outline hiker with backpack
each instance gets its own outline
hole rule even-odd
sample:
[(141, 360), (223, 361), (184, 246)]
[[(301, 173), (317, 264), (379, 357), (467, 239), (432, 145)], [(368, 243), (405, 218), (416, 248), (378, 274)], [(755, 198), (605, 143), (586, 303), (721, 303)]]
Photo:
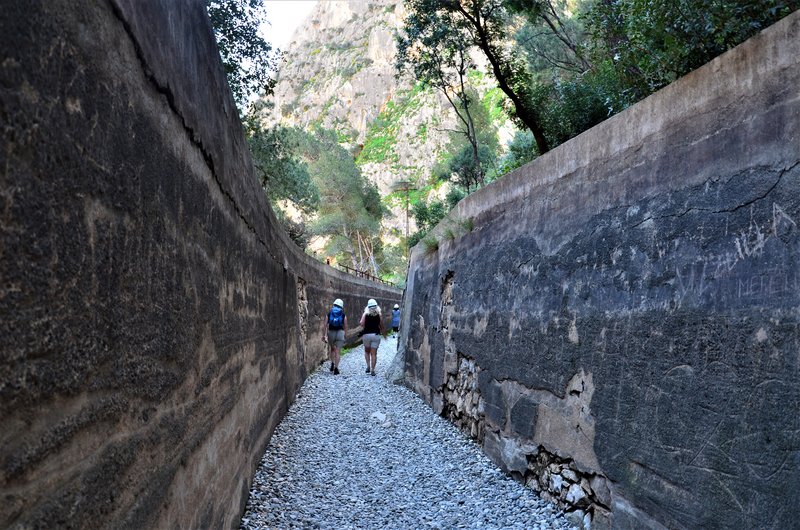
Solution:
[(365, 353), (365, 359), (367, 364), (366, 373), (370, 373), (372, 376), (376, 375), (375, 369), (377, 357), (377, 350), (381, 341), (381, 337), (386, 335), (383, 321), (381, 317), (381, 312), (376, 300), (370, 299), (361, 318), (360, 323), (363, 333), (362, 337)]
[(328, 314), (325, 331), (321, 340), (329, 345), (329, 357), (331, 361), (330, 369), (335, 376), (340, 373), (338, 368), (340, 360), (340, 351), (344, 343), (347, 329), (347, 319), (343, 307), (343, 301), (337, 298)]
[(392, 312), (392, 316), (391, 325), (392, 329), (393, 337), (398, 333), (400, 324), (400, 315), (401, 313), (399, 304), (395, 304)]

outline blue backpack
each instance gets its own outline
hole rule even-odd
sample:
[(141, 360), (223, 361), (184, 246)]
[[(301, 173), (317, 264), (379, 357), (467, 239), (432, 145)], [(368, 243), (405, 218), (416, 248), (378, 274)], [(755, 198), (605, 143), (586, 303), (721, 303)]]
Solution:
[(340, 330), (338, 329), (343, 329), (343, 321), (345, 315), (343, 309), (335, 305), (331, 310), (328, 315), (328, 323), (329, 329)]

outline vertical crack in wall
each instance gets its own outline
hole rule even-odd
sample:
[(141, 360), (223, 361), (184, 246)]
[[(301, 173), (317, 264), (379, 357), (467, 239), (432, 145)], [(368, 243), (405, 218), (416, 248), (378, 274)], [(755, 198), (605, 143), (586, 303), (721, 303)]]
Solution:
[(452, 337), (451, 320), (451, 316), (453, 309), (453, 293), (454, 271), (448, 270), (442, 282), (440, 321), (440, 331), (443, 337), (445, 358), (444, 363), (444, 369), (446, 374), (455, 373), (458, 368), (456, 348)]
[(188, 141), (196, 148), (207, 165), (209, 172), (220, 192), (229, 202), (235, 214), (257, 241), (272, 260), (285, 266), (285, 262), (275, 255), (265, 239), (264, 234), (260, 234), (243, 210), (233, 192), (224, 185), (211, 150), (202, 142), (202, 136), (190, 122), (181, 110), (178, 102), (178, 98), (166, 83), (159, 79), (157, 72), (147, 61), (145, 49), (121, 5), (117, 1), (111, 0), (110, 4), (111, 10), (120, 22), (125, 33), (129, 38), (141, 67), (144, 78), (152, 85), (155, 91), (163, 96), (169, 108), (180, 122), (186, 133)]
[(448, 373), (446, 384), (442, 387), (443, 401), (443, 408), (441, 414), (467, 435), (477, 440), (482, 444), (484, 439), (485, 425), (483, 410), (478, 384), (479, 367), (474, 361), (464, 356), (460, 352), (456, 352), (457, 360), (457, 370), (453, 373)]
[(306, 281), (298, 276), (296, 284), (296, 293), (298, 321), (298, 332), (300, 337), (299, 346), (300, 361), (302, 366), (305, 366), (305, 348), (307, 340), (308, 312), (308, 301), (306, 289)]

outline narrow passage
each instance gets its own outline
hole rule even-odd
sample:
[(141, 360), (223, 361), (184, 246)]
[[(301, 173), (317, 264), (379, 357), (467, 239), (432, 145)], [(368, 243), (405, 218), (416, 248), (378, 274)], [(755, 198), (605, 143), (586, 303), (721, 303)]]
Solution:
[(415, 394), (406, 388), (390, 383), (384, 376), (395, 354), (396, 338), (382, 340), (378, 353), (377, 376), (366, 374), (363, 347), (359, 346), (345, 355), (340, 365), (341, 375), (333, 375), (325, 364), (307, 379), (296, 400), (276, 430), (257, 471), (241, 526), (246, 530), (266, 528), (416, 528), (476, 528), (563, 529), (571, 527), (556, 508), (499, 470), (482, 452), (476, 444), (439, 416)]

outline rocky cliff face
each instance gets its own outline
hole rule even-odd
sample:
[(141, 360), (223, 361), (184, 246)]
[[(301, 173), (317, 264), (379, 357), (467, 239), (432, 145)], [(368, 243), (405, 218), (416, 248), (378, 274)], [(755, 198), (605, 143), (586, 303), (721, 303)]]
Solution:
[(366, 176), (378, 185), (383, 194), (389, 193), (393, 183), (425, 174), (447, 142), (447, 134), (438, 131), (443, 120), (449, 120), (451, 113), (440, 101), (438, 95), (414, 86), (409, 79), (396, 79), (394, 66), (396, 51), (394, 36), (405, 15), (401, 2), (389, 0), (351, 0), (347, 1), (321, 1), (297, 31), (288, 48), (280, 71), (274, 99), (274, 121), (307, 129), (318, 125), (338, 132), (342, 143), (350, 147)]

